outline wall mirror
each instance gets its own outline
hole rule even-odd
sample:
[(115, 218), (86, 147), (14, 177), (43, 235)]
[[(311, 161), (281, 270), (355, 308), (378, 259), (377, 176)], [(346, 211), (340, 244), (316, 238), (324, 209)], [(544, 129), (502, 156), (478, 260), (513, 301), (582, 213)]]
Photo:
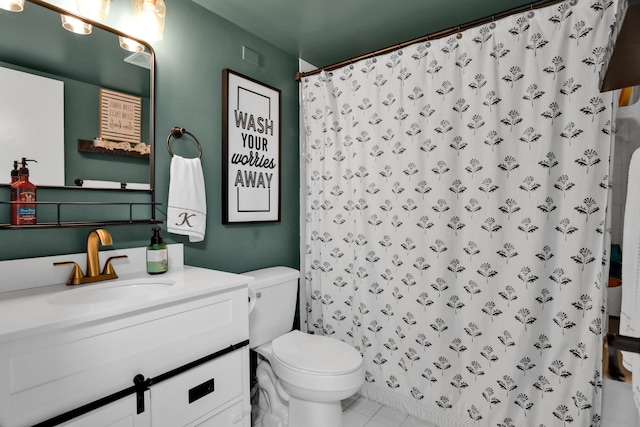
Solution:
[[(91, 34), (79, 35), (62, 28), (60, 15), (66, 12), (56, 6), (37, 0), (27, 0), (22, 12), (11, 12), (0, 9), (0, 71), (3, 81), (7, 81), (6, 75), (18, 76), (18, 83), (0, 85), (0, 125), (3, 130), (0, 134), (0, 185), (9, 185), (13, 161), (26, 157), (39, 161), (29, 165), (31, 181), (39, 187), (90, 188), (124, 188), (130, 190), (153, 190), (154, 100), (154, 74), (155, 54), (147, 43), (143, 52), (130, 52), (120, 47), (119, 38), (125, 34), (93, 21)], [(94, 138), (100, 137), (100, 93), (102, 89), (138, 97), (141, 101), (141, 141), (151, 147), (151, 155), (102, 147), (93, 145)], [(43, 175), (48, 169), (54, 172), (51, 177)], [(85, 142), (81, 150), (79, 141)]]

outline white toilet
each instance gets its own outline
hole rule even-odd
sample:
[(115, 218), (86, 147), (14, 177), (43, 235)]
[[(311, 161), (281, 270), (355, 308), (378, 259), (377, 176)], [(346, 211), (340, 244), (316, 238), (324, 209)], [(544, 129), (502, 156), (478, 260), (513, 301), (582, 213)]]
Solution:
[(261, 421), (261, 427), (343, 427), (341, 401), (357, 392), (364, 382), (364, 370), (361, 356), (357, 350), (342, 341), (329, 337), (308, 334), (292, 329), (296, 305), (299, 271), (286, 267), (274, 267), (243, 273), (256, 279), (249, 285), (250, 305), (250, 347), (258, 353), (257, 377), (260, 390), (261, 408), (264, 401), (266, 411)]

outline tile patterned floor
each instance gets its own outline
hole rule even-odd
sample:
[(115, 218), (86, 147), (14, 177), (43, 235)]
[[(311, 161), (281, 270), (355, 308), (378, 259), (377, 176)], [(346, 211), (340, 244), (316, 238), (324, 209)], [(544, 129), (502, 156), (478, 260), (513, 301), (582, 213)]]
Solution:
[[(344, 413), (344, 427), (439, 427), (434, 424), (403, 413), (367, 399), (358, 395), (355, 395), (341, 402)], [(640, 427), (640, 417), (634, 403), (630, 384), (605, 378), (603, 389), (603, 416), (601, 427)]]
[[(421, 420), (367, 399), (356, 394), (350, 398), (346, 399), (342, 402), (344, 417), (344, 427), (438, 427), (431, 423)], [(263, 409), (259, 409), (256, 421), (253, 425), (260, 426), (259, 422), (263, 414)]]
[(384, 406), (360, 396), (354, 394), (354, 396), (342, 402), (344, 414), (344, 427), (438, 427), (433, 424)]
[(634, 402), (631, 384), (605, 378), (603, 385), (603, 407), (601, 427), (640, 427), (640, 418), (638, 415), (638, 411)]
[[(344, 413), (344, 427), (437, 427), (436, 425), (416, 418), (379, 404), (362, 397), (356, 395), (342, 402)], [(640, 427), (640, 417), (634, 403), (630, 384), (605, 378), (603, 389), (603, 410), (601, 427)]]

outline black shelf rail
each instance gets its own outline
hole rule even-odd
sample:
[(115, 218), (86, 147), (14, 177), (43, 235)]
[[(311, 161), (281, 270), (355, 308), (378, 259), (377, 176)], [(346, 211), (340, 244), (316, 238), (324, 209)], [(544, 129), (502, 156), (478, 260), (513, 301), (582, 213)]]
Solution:
[[(154, 202), (78, 202), (41, 201), (31, 202), (17, 201), (9, 202), (0, 200), (0, 204), (12, 205), (17, 204), (54, 205), (56, 208), (55, 221), (43, 222), (30, 225), (22, 225), (0, 224), (0, 229), (13, 229), (17, 230), (49, 228), (78, 227), (89, 227), (113, 225), (154, 224), (160, 224), (164, 222), (155, 219), (155, 207), (162, 205)], [(62, 221), (62, 206), (128, 206), (128, 219), (120, 220), (88, 221)], [(151, 206), (151, 213), (149, 219), (133, 219), (133, 209), (138, 206)]]
[(621, 351), (625, 351), (635, 353), (640, 353), (640, 338), (626, 336), (615, 334), (608, 334), (609, 345)]

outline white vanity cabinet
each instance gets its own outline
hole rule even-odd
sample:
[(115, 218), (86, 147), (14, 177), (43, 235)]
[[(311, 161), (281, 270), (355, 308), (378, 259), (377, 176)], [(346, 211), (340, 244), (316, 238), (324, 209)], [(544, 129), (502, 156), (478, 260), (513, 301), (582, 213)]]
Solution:
[(249, 355), (248, 348), (225, 355), (170, 379), (156, 386), (152, 386), (150, 391), (152, 404), (151, 413), (151, 424), (155, 427), (194, 426), (235, 426), (250, 427), (250, 405), (242, 405), (242, 399), (244, 385), (249, 383), (247, 364)]
[[(184, 266), (185, 271), (163, 276), (180, 286), (190, 280), (211, 280), (181, 294), (177, 288), (172, 290), (175, 294), (149, 302), (142, 300), (125, 308), (106, 309), (99, 315), (85, 317), (84, 321), (70, 321), (78, 307), (65, 307), (63, 319), (54, 326), (22, 331), (10, 339), (0, 334), (0, 427), (48, 426), (59, 425), (77, 427), (126, 426), (178, 427), (183, 426), (250, 427), (248, 320), (248, 277)], [(222, 279), (228, 281), (223, 286), (215, 283)], [(133, 384), (137, 375), (139, 385)]]
[(130, 395), (59, 425), (66, 427), (174, 427), (178, 426), (223, 427), (250, 427), (250, 405), (245, 399), (245, 388), (243, 384), (247, 381), (248, 349), (240, 349), (178, 375), (159, 384), (151, 386), (148, 392), (143, 395), (145, 410), (138, 415), (136, 408), (138, 404), (136, 394)]
[[(151, 419), (149, 410), (137, 415), (136, 406), (136, 395), (130, 395), (83, 415), (77, 417), (60, 425), (66, 427), (91, 427), (95, 426), (124, 427), (147, 427), (151, 425)], [(149, 397), (145, 396), (146, 403), (149, 403)]]

